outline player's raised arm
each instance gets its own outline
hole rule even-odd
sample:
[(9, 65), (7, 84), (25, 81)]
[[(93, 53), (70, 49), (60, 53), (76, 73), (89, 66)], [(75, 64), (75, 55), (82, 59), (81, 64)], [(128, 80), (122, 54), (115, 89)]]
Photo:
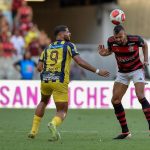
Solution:
[(108, 77), (110, 73), (106, 70), (104, 69), (99, 70), (101, 69), (97, 69), (88, 63), (78, 55), (77, 55), (73, 57), (74, 61), (83, 68), (95, 73), (97, 73), (99, 76)]
[(104, 47), (106, 46), (103, 45), (99, 45), (98, 47), (98, 51), (101, 56), (108, 56), (112, 54), (112, 52), (108, 50), (110, 49)]

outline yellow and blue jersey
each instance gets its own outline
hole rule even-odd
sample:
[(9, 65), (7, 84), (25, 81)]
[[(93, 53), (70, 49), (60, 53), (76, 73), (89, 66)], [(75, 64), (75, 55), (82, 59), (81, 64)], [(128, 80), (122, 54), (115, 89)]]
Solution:
[[(70, 64), (73, 57), (79, 54), (75, 45), (76, 44), (74, 44), (70, 42), (62, 41), (59, 40), (49, 45), (42, 53), (40, 57), (39, 61), (43, 62), (44, 66), (43, 69), (43, 73), (40, 74), (44, 75), (43, 77), (42, 75), (41, 80), (45, 80), (54, 82), (58, 81), (57, 82), (65, 83), (64, 82), (68, 83), (69, 82), (70, 68)], [(44, 79), (45, 78), (47, 79)]]

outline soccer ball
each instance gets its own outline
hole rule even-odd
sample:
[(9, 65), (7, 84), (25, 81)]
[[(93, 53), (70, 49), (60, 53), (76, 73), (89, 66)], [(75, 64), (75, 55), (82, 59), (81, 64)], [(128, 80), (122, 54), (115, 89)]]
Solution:
[(122, 10), (118, 9), (114, 9), (110, 14), (110, 19), (113, 24), (118, 25), (124, 22), (125, 20), (125, 14)]

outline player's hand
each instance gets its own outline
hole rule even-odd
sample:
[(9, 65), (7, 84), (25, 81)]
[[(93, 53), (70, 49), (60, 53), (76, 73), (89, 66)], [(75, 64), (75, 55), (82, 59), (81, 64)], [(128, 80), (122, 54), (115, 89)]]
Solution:
[(105, 56), (107, 53), (107, 48), (106, 50), (104, 45), (99, 45), (98, 47), (98, 51), (101, 56)]
[(148, 61), (144, 61), (143, 64), (145, 67), (149, 65), (149, 62)]
[(107, 70), (103, 69), (101, 69), (98, 74), (99, 76), (108, 77), (110, 74)]

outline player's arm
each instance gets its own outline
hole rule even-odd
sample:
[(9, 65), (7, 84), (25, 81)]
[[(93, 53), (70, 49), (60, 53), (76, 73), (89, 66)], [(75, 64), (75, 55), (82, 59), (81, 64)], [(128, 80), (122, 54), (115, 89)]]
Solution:
[(37, 70), (40, 72), (44, 71), (43, 70), (43, 62), (39, 61), (37, 65)]
[(149, 65), (148, 58), (148, 46), (146, 41), (144, 39), (144, 45), (143, 43), (142, 47), (144, 58), (144, 64), (145, 66)]
[(108, 77), (110, 73), (106, 70), (102, 69), (101, 70), (97, 69), (88, 63), (78, 55), (75, 55), (73, 58), (75, 62), (83, 68), (92, 72), (96, 73), (101, 76), (106, 77)]
[(112, 54), (112, 52), (113, 51), (109, 50), (109, 48), (105, 48), (105, 46), (103, 45), (99, 45), (98, 47), (98, 51), (101, 56), (108, 56)]
[(98, 74), (98, 75), (106, 77), (109, 76), (109, 72), (106, 70), (101, 69), (103, 70), (101, 70), (97, 69), (88, 63), (83, 59), (80, 57), (76, 47), (73, 43), (69, 43), (69, 49), (68, 50), (71, 56), (77, 64), (81, 66), (83, 68), (90, 71)]

